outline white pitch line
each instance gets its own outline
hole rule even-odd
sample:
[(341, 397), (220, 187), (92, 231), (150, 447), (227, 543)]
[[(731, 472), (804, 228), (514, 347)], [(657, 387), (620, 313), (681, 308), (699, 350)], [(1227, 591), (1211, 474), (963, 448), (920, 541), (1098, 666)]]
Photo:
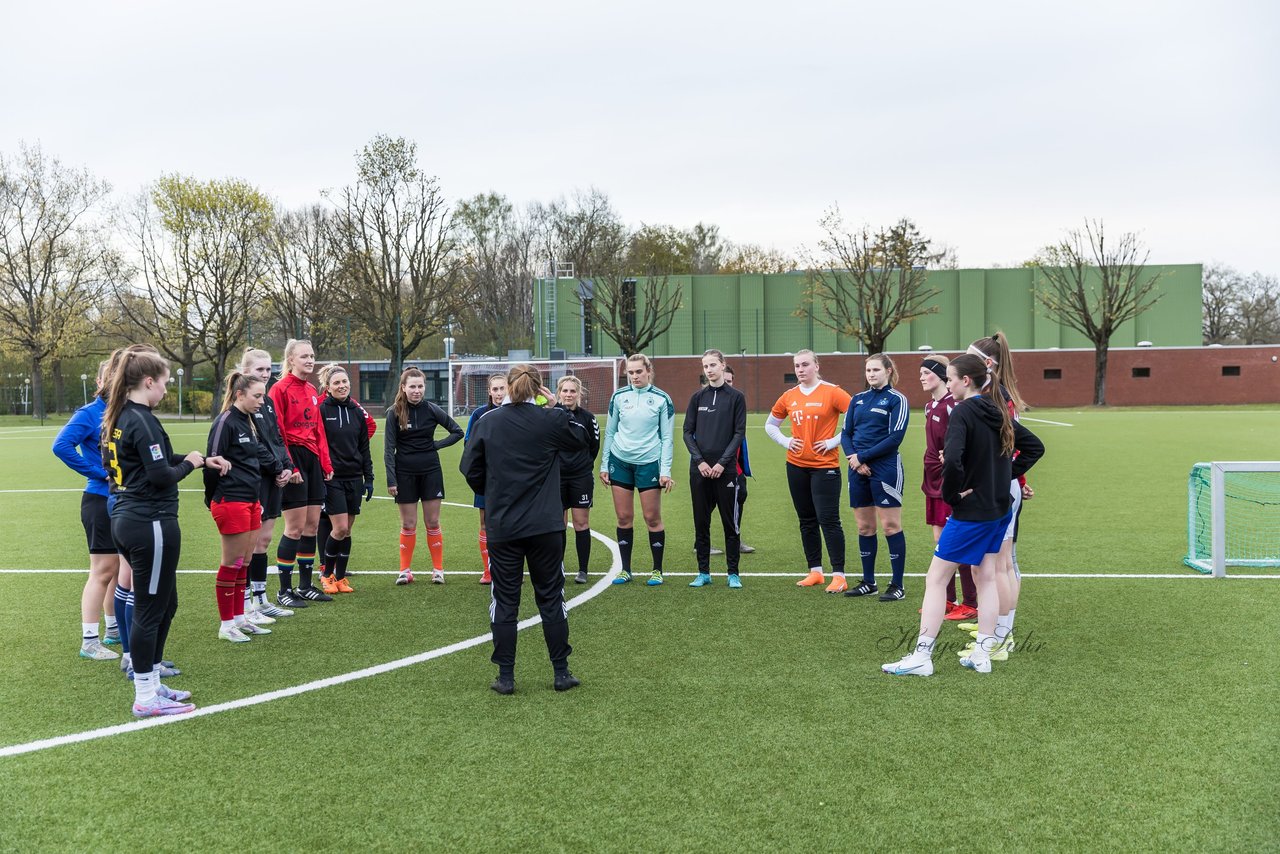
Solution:
[[(190, 714), (145, 719), (0, 748), (0, 758), (25, 754), (166, 725), (175, 724), (201, 717), (262, 704), (382, 674), (435, 659), (489, 642), (493, 636), (488, 632), (466, 640), (389, 662), (338, 675), (231, 701), (200, 707)], [(592, 536), (601, 541), (612, 554), (613, 562), (611, 569), (590, 588), (565, 603), (570, 610), (586, 603), (608, 589), (622, 564), (617, 543), (592, 530)], [(522, 630), (540, 624), (541, 616), (534, 616), (519, 622), (517, 628)]]
[[(1189, 571), (1185, 573), (1170, 573), (1078, 572), (1021, 573), (1021, 577), (1037, 579), (1096, 579), (1119, 580), (1125, 579), (1168, 580), (1212, 578), (1212, 575)], [(0, 569), (0, 575), (28, 575), (61, 574), (84, 575), (88, 569)], [(803, 578), (808, 573), (802, 572), (740, 572), (743, 578)], [(1280, 573), (1274, 574), (1231, 574), (1225, 577), (1246, 580), (1280, 579)], [(362, 576), (398, 576), (399, 570), (361, 570), (351, 573), (353, 577)], [(178, 569), (177, 574), (202, 575), (215, 575), (217, 570), (203, 569)], [(683, 577), (694, 578), (698, 572), (668, 572), (663, 576), (672, 578)], [(478, 572), (446, 572), (446, 575), (465, 576), (479, 576)], [(904, 573), (905, 577), (924, 578), (927, 573)], [(274, 566), (268, 569), (269, 574), (278, 574)], [(589, 575), (608, 575), (611, 571), (604, 573), (589, 573)], [(725, 574), (717, 571), (712, 577)]]
[(1021, 415), (1019, 420), (1028, 421), (1055, 426), (1074, 427), (1074, 425), (1069, 423), (1049, 420), (1030, 417), (1025, 415)]

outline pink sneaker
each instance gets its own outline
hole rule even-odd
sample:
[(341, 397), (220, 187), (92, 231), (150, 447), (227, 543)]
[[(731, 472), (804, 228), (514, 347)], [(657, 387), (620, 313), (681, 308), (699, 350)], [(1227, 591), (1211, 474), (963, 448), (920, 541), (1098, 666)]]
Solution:
[(170, 700), (158, 694), (151, 699), (143, 703), (135, 702), (132, 708), (133, 717), (142, 718), (182, 714), (192, 712), (197, 708), (194, 704)]

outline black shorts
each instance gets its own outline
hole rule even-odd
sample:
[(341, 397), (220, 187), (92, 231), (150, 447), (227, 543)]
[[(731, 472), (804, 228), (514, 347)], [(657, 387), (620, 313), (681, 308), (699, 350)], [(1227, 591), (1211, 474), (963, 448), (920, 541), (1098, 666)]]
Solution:
[(397, 473), (397, 494), (394, 499), (396, 504), (413, 504), (421, 501), (440, 500), (445, 497), (442, 470), (438, 469), (427, 473), (417, 474), (403, 474)]
[(273, 477), (262, 477), (259, 488), (259, 502), (262, 508), (262, 521), (267, 521), (281, 517), (283, 494), (283, 488), (276, 485)]
[(288, 451), (303, 479), (302, 483), (287, 483), (283, 489), (282, 508), (288, 510), (309, 506), (320, 506), (324, 504), (326, 493), (326, 485), (323, 472), (318, 456), (304, 447), (294, 445), (288, 447)]
[(326, 515), (350, 514), (354, 516), (360, 513), (364, 487), (363, 478), (345, 479), (334, 478), (327, 482), (325, 505), (323, 509)]
[(595, 479), (592, 472), (585, 473), (587, 474), (562, 476), (561, 481), (561, 491), (562, 505), (564, 509), (577, 508), (589, 508), (593, 506), (593, 500)]
[(81, 511), (81, 520), (85, 531), (89, 554), (117, 554), (118, 550), (111, 533), (111, 522), (108, 512), (106, 496), (86, 492), (82, 494)]

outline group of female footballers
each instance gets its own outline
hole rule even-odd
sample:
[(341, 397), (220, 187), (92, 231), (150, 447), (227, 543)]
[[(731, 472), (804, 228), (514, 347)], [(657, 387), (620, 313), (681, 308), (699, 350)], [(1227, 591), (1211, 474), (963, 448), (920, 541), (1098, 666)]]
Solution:
[[(136, 717), (193, 711), (189, 692), (170, 689), (159, 680), (180, 672), (162, 656), (177, 603), (175, 576), (182, 537), (177, 522), (178, 482), (198, 468), (203, 470), (206, 501), (222, 541), (215, 587), (220, 639), (243, 644), (300, 608), (354, 591), (347, 574), (356, 517), (375, 489), (370, 443), (378, 424), (352, 396), (350, 378), (340, 365), (317, 368), (309, 341), (289, 341), (278, 380), (269, 390), (271, 354), (250, 348), (230, 376), (205, 449), (178, 456), (152, 410), (166, 393), (169, 364), (148, 344), (122, 348), (100, 365), (95, 401), (78, 410), (54, 442), (54, 453), (88, 479), (80, 510), (90, 550), (91, 572), (82, 597), (82, 657), (116, 660), (134, 681)], [(1021, 404), (1007, 341), (997, 332), (952, 361), (932, 354), (921, 364), (920, 383), (927, 393), (923, 490), (936, 549), (928, 572), (918, 642), (908, 656), (882, 669), (895, 675), (929, 675), (940, 621), (970, 619), (975, 642), (961, 652), (963, 665), (984, 673), (1014, 650), (1013, 626), (1020, 586), (1014, 543), (1021, 502), (1034, 494), (1022, 476), (1044, 452), (1040, 442), (1016, 420)], [(904, 476), (899, 450), (910, 416), (892, 359), (879, 353), (865, 360), (866, 390), (853, 395), (820, 378), (818, 356), (804, 349), (793, 357), (797, 383), (774, 403), (764, 429), (786, 452), (786, 473), (809, 573), (797, 584), (855, 597), (876, 594), (877, 530), (884, 532), (892, 574), (881, 602), (904, 599), (905, 540), (901, 516)], [(588, 581), (594, 462), (613, 499), (622, 567), (613, 584), (631, 582), (636, 492), (653, 559), (648, 586), (662, 585), (665, 538), (660, 499), (673, 489), (674, 403), (654, 382), (652, 361), (640, 353), (626, 358), (626, 384), (611, 395), (604, 441), (577, 376), (561, 377), (551, 401), (585, 441), (559, 450), (562, 523), (573, 525), (579, 584)], [(443, 409), (426, 399), (423, 372), (406, 368), (384, 426), (387, 490), (401, 513), (399, 586), (411, 583), (420, 505), (435, 583), (444, 583), (440, 449), (470, 438), (481, 417), (510, 400), (507, 374), (488, 378), (488, 403), (472, 414), (466, 433)], [(698, 574), (690, 587), (710, 586), (710, 517), (718, 511), (724, 530), (728, 585), (740, 589), (741, 516), (749, 473), (745, 397), (735, 389), (723, 353), (711, 349), (701, 358), (705, 383), (688, 402), (683, 433), (689, 457)], [(863, 578), (852, 588), (845, 580), (845, 543), (838, 505), (842, 482), (839, 448), (847, 457), (850, 500), (857, 528)], [(274, 604), (266, 598), (268, 556), (277, 517), (285, 520), (275, 554), (279, 588)], [(485, 497), (476, 493), (484, 584), (491, 582)], [(821, 556), (824, 540), (833, 578), (828, 585)], [(106, 635), (98, 637), (99, 608), (106, 614)], [(313, 576), (317, 552), (322, 555), (318, 587)], [(961, 576), (962, 598), (956, 602), (954, 574)], [(123, 657), (107, 648), (120, 643)]]

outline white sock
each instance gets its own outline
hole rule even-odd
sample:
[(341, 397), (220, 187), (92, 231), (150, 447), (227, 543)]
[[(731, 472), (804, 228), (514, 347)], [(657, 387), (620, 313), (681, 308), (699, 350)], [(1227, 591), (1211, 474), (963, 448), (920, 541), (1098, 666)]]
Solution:
[(230, 620), (224, 620), (220, 621), (220, 629), (224, 629), (223, 630), (235, 627), (236, 623), (234, 619)]
[(135, 702), (141, 704), (152, 700), (156, 695), (159, 682), (158, 671), (152, 670), (144, 674), (135, 671), (134, 683), (135, 689)]
[(1016, 612), (1016, 608), (1010, 610), (1009, 614), (1007, 616), (1007, 623), (1010, 633), (1014, 632), (1013, 631)]
[(824, 570), (822, 566), (814, 566), (810, 568), (810, 572), (814, 572), (822, 574)]
[(117, 620), (115, 616), (107, 615), (105, 617), (105, 624), (108, 632), (118, 628)]
[(912, 654), (927, 657), (931, 657), (936, 637), (930, 637), (922, 634), (918, 636), (917, 643)]
[(85, 643), (92, 641), (97, 640), (99, 636), (98, 631), (99, 625), (96, 621), (92, 623), (82, 623), (82, 638)]
[(1009, 615), (1000, 615), (998, 617), (995, 629), (995, 636), (1002, 641), (1008, 635), (1011, 630), (1011, 620)]
[(834, 571), (833, 569), (833, 576), (835, 576), (843, 578), (846, 574), (842, 571)]
[(980, 633), (977, 638), (975, 647), (969, 656), (971, 660), (981, 660), (989, 658), (990, 654), (994, 649), (998, 642), (996, 635), (985, 635)]

